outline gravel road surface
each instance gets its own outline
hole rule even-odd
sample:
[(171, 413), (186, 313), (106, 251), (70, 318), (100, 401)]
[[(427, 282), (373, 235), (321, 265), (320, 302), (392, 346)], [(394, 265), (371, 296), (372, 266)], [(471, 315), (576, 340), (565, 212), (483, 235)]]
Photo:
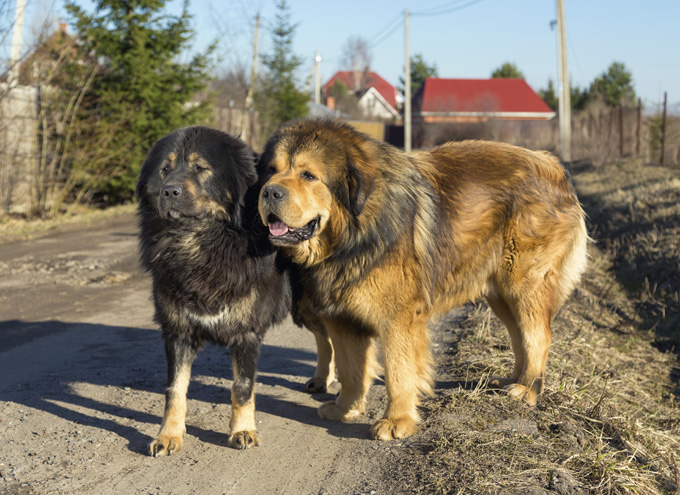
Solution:
[(314, 370), (315, 354), (312, 334), (288, 322), (268, 332), (259, 362), (256, 418), (262, 446), (242, 452), (228, 448), (229, 394), (232, 376), (229, 354), (224, 348), (209, 346), (200, 353), (194, 367), (188, 398), (187, 435), (183, 450), (173, 456), (155, 459), (147, 455), (147, 445), (158, 431), (163, 410), (166, 367), (160, 334), (152, 319), (149, 276), (139, 269), (135, 217), (129, 214), (92, 224), (62, 227), (34, 240), (0, 244), (0, 494), (158, 494), (289, 494), (386, 493), (381, 485), (379, 462), (389, 458), (391, 448), (408, 445), (408, 441), (386, 444), (368, 439), (369, 425), (383, 412), (385, 393), (381, 383), (373, 387), (367, 414), (354, 424), (340, 424), (318, 419), (315, 408), (331, 394), (306, 395), (302, 387)]

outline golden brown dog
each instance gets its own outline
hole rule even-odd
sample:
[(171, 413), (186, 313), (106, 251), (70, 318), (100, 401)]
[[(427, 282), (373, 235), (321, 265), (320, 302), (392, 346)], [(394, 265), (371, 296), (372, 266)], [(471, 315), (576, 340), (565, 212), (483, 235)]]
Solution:
[[(347, 422), (363, 412), (366, 394), (378, 370), (375, 342), (381, 343), (388, 402), (384, 416), (372, 428), (372, 437), (386, 440), (409, 436), (417, 430), (419, 394), (432, 394), (433, 372), (427, 323), (465, 301), (483, 296), (508, 329), (516, 362), (510, 376), (494, 382), (515, 397), (534, 405), (543, 387), (553, 317), (574, 288), (586, 266), (587, 234), (582, 210), (563, 168), (553, 156), (500, 143), (472, 141), (445, 144), (426, 152), (405, 153), (385, 143), (374, 140), (335, 120), (307, 120), (285, 126), (270, 139), (258, 164), (263, 183), (258, 207), (263, 221), (270, 226), (270, 239), (301, 267), (303, 294), (300, 309), (317, 334), (321, 362), (312, 386), (323, 384), (333, 351), (342, 388), (336, 399), (319, 407), (320, 417)], [(332, 347), (321, 328), (327, 331)]]

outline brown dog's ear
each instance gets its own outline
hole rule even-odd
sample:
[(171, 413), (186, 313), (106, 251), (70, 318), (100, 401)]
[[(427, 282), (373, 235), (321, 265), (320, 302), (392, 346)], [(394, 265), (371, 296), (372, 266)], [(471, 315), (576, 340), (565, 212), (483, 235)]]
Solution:
[(349, 156), (347, 156), (347, 194), (345, 202), (348, 209), (355, 217), (360, 215), (363, 210), (365, 203), (373, 189), (373, 182), (371, 177), (365, 174), (354, 164)]

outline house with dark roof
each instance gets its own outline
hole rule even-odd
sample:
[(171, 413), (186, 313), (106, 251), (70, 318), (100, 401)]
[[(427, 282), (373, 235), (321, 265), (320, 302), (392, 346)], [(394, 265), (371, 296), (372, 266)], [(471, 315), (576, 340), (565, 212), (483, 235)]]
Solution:
[(340, 82), (352, 93), (358, 98), (358, 105), (366, 115), (383, 120), (397, 120), (401, 118), (398, 109), (398, 105), (401, 101), (401, 96), (397, 89), (378, 74), (367, 69), (363, 71), (338, 71), (325, 83), (322, 89), (329, 107), (333, 108), (332, 91), (336, 83)]
[(457, 79), (427, 78), (413, 97), (413, 121), (427, 123), (469, 123), (493, 120), (551, 120), (556, 114), (523, 79), (500, 78), (484, 79)]

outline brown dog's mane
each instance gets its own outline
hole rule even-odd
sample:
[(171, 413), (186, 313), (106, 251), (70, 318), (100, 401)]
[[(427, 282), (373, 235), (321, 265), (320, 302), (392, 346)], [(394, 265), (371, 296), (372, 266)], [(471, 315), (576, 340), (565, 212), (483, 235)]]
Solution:
[[(312, 146), (311, 141), (323, 140), (318, 149), (344, 149), (346, 177), (339, 177), (331, 181), (331, 190), (337, 202), (328, 227), (332, 233), (332, 252), (324, 261), (307, 267), (311, 276), (305, 278), (313, 285), (322, 305), (330, 303), (330, 299), (342, 298), (347, 288), (353, 287), (371, 272), (373, 268), (392, 255), (404, 256), (396, 250), (414, 253), (419, 269), (421, 292), (427, 301), (436, 277), (436, 242), (442, 222), (436, 220), (446, 213), (439, 211), (435, 191), (409, 154), (399, 153), (392, 145), (372, 140), (341, 122), (331, 121), (332, 132), (321, 135), (316, 131), (297, 135), (296, 150)], [(421, 167), (425, 155), (417, 157)], [(387, 162), (390, 167), (377, 167)]]

